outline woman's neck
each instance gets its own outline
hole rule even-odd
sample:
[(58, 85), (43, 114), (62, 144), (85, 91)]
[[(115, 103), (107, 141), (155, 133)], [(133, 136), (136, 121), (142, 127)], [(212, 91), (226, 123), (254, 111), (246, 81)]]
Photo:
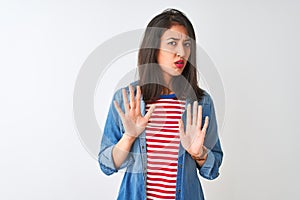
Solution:
[(175, 93), (172, 91), (172, 85), (171, 87), (172, 80), (171, 82), (172, 78), (170, 77), (164, 77), (165, 85), (162, 90), (161, 93), (161, 94), (166, 95)]
[(174, 92), (170, 89), (166, 87), (163, 87), (161, 94), (164, 95), (173, 94)]

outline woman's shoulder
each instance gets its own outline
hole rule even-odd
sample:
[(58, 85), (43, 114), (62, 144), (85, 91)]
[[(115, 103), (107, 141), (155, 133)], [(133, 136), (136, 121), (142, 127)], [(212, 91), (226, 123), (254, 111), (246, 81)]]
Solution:
[(134, 90), (135, 93), (136, 91), (136, 86), (138, 86), (138, 81), (133, 81), (135, 82), (132, 82), (129, 84), (123, 87), (118, 88), (114, 93), (114, 97), (112, 98), (117, 99), (121, 99), (122, 97), (122, 89), (125, 89), (126, 93), (129, 94), (129, 85), (133, 86)]
[(122, 90), (123, 88), (127, 91), (129, 91), (129, 85), (133, 86), (134, 90), (136, 90), (136, 86), (138, 86), (139, 81), (135, 81), (130, 83), (129, 84), (124, 86), (124, 87), (119, 88), (116, 92), (118, 92)]
[(210, 93), (203, 89), (202, 88), (203, 94), (201, 100), (198, 102), (204, 105), (208, 105), (212, 104), (213, 101), (211, 96)]

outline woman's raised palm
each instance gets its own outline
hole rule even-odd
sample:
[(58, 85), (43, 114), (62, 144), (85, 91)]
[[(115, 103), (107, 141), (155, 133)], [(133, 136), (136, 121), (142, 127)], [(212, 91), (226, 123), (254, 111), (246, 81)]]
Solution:
[(184, 126), (182, 121), (181, 119), (179, 124), (180, 134), (180, 139), (183, 146), (188, 153), (193, 156), (198, 157), (202, 154), (204, 142), (204, 139), (206, 134), (206, 130), (208, 126), (208, 118), (206, 115), (205, 119), (205, 122), (202, 129), (201, 130), (202, 122), (202, 107), (200, 104), (198, 107), (198, 103), (199, 102), (195, 101), (193, 107), (193, 116), (192, 118), (191, 109), (191, 105), (190, 103), (187, 107), (186, 128), (185, 132), (184, 130)]
[(122, 89), (123, 98), (125, 113), (122, 110), (116, 101), (114, 101), (114, 104), (116, 109), (120, 116), (125, 130), (125, 134), (131, 137), (138, 137), (143, 131), (146, 127), (150, 118), (150, 117), (154, 110), (155, 106), (153, 104), (148, 111), (145, 115), (146, 116), (142, 116), (140, 107), (140, 103), (141, 93), (140, 86), (137, 86), (137, 93), (135, 98), (134, 95), (134, 91), (132, 86), (130, 84), (129, 88), (130, 92), (130, 103), (128, 102), (128, 98), (126, 94), (126, 90)]

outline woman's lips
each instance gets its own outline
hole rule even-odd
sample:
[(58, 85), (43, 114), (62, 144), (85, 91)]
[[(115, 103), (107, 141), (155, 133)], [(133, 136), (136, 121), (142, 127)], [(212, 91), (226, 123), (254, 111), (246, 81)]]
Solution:
[(179, 60), (175, 62), (176, 67), (179, 68), (183, 68), (184, 66), (184, 60)]

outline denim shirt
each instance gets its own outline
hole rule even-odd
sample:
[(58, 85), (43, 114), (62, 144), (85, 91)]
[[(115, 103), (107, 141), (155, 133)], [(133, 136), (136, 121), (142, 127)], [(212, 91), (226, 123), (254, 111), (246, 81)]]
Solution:
[[(115, 168), (112, 156), (112, 150), (117, 142), (121, 139), (124, 129), (121, 119), (117, 111), (114, 106), (113, 102), (115, 99), (124, 112), (123, 100), (121, 88), (113, 95), (113, 100), (110, 106), (102, 138), (100, 150), (98, 157), (98, 161), (101, 169), (107, 176), (117, 172), (121, 169), (126, 169), (120, 188), (117, 200), (142, 200), (146, 199), (146, 186), (147, 164), (146, 136), (145, 129), (140, 135), (133, 144), (127, 158), (120, 167), (119, 170)], [(206, 134), (204, 145), (208, 150), (207, 158), (204, 164), (200, 167), (185, 149), (180, 144), (179, 148), (177, 177), (176, 184), (176, 200), (204, 200), (204, 195), (200, 181), (197, 174), (198, 173), (203, 177), (210, 180), (217, 178), (219, 175), (219, 168), (222, 162), (223, 154), (218, 135), (218, 131), (216, 118), (213, 101), (208, 93), (204, 90), (204, 96), (201, 101), (198, 102), (198, 105), (202, 105), (202, 124), (204, 124), (205, 115), (209, 117), (209, 123)], [(142, 115), (145, 115), (145, 103), (141, 98), (141, 111)], [(182, 117), (185, 125), (186, 117), (186, 112), (184, 112)], [(193, 102), (186, 99), (186, 105)], [(127, 95), (129, 95), (129, 89), (127, 86), (126, 89)], [(136, 86), (138, 82), (136, 82), (131, 85)]]

